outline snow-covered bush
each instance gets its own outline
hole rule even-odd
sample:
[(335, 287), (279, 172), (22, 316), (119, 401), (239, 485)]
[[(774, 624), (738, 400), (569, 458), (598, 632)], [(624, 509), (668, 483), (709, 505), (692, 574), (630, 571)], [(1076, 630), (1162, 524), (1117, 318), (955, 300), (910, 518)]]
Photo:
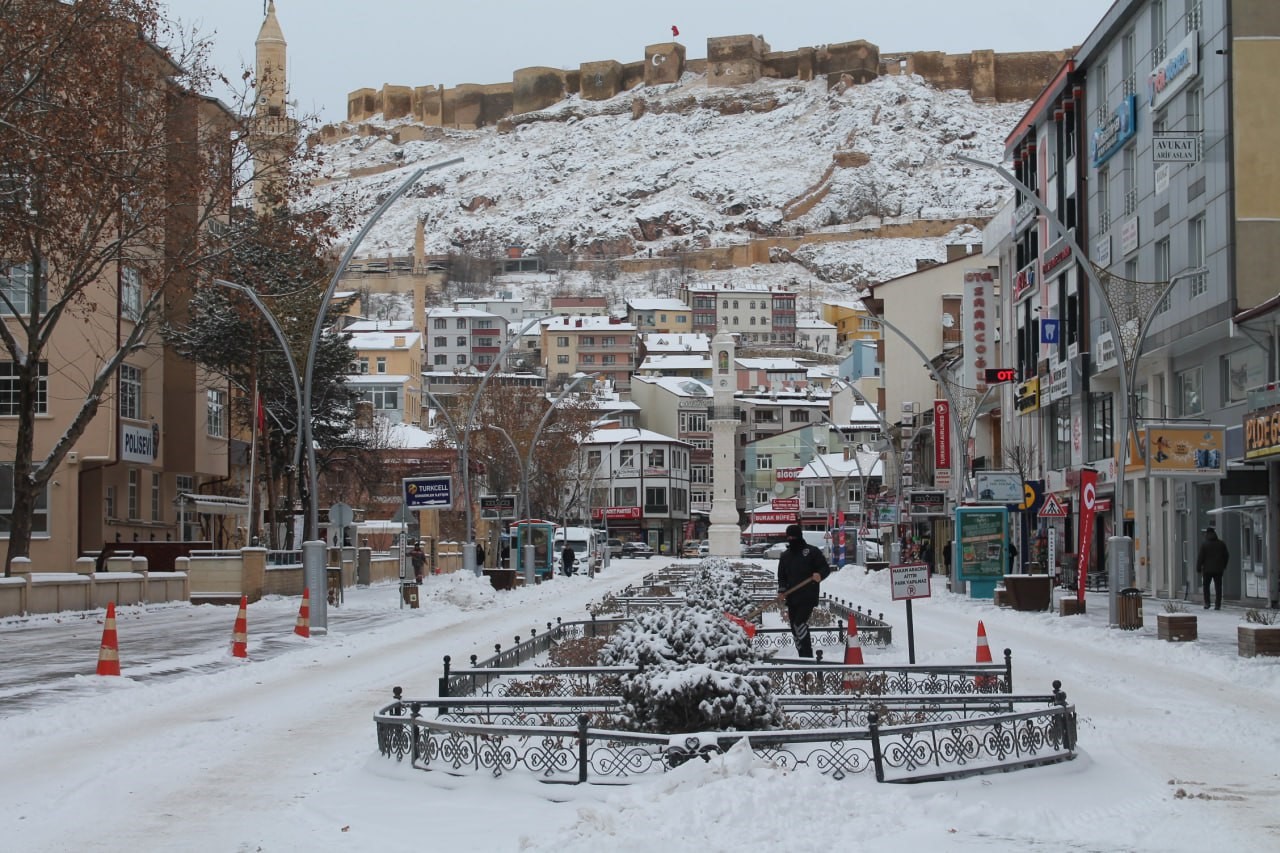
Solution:
[(766, 676), (750, 674), (749, 664), (760, 659), (745, 634), (719, 611), (687, 606), (642, 613), (631, 623), (618, 629), (601, 651), (600, 659), (603, 666), (638, 665), (641, 670), (622, 678), (621, 692), (624, 703), (618, 724), (639, 730), (672, 733), (708, 730), (749, 730), (772, 729), (781, 725), (783, 712), (773, 696), (771, 682)]
[(743, 581), (742, 575), (721, 558), (711, 558), (701, 563), (686, 586), (685, 595), (686, 602), (691, 606), (720, 613), (726, 612), (741, 615), (752, 609), (753, 600)]

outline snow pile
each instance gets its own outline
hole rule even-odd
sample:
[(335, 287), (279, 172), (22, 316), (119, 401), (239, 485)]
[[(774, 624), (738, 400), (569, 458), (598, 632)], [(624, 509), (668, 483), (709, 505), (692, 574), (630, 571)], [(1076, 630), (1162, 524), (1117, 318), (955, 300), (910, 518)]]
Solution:
[[(349, 241), (378, 203), (417, 168), (462, 155), (464, 163), (425, 175), (375, 226), (360, 249), (365, 255), (410, 254), (417, 220), (425, 221), (427, 254), (442, 254), (458, 248), (521, 246), (543, 252), (593, 256), (677, 254), (690, 249), (746, 242), (751, 236), (871, 228), (888, 218), (945, 219), (993, 215), (1008, 192), (997, 176), (952, 162), (953, 153), (1000, 160), (1006, 134), (1025, 111), (1026, 103), (978, 104), (964, 91), (938, 91), (916, 76), (885, 77), (864, 85), (829, 91), (824, 81), (765, 80), (730, 90), (707, 87), (704, 77), (689, 74), (678, 84), (623, 93), (608, 101), (592, 102), (573, 97), (545, 111), (514, 117), (510, 131), (425, 129), (425, 138), (397, 144), (382, 135), (356, 135), (324, 146), (324, 177), (310, 203), (345, 211), (334, 222)], [(373, 122), (373, 132), (389, 134), (406, 122)], [(645, 102), (644, 114), (633, 119), (632, 104)]]
[(485, 609), (495, 605), (497, 594), (488, 578), (482, 575), (477, 575), (464, 571), (458, 571), (441, 576), (442, 583), (427, 585), (423, 597), (427, 602), (468, 611)]

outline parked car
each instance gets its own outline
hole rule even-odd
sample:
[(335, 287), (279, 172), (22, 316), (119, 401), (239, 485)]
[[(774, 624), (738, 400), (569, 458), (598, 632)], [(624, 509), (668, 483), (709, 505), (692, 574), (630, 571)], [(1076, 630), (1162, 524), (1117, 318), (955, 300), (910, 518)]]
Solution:
[(703, 540), (699, 543), (698, 550), (698, 557), (704, 557), (709, 556), (710, 552), (709, 540)]
[(616, 538), (611, 538), (607, 540), (606, 544), (609, 555), (612, 558), (622, 556), (623, 544), (621, 540)]
[(680, 552), (680, 557), (693, 559), (699, 556), (698, 552), (700, 544), (700, 540), (687, 540), (683, 545)]
[(741, 556), (749, 558), (754, 557), (756, 558), (763, 557), (766, 551), (770, 546), (771, 543), (765, 542), (756, 542), (752, 543), (743, 543), (741, 550)]
[(654, 555), (654, 551), (646, 542), (624, 542), (621, 547), (621, 556), (627, 558), (637, 558), (642, 557), (646, 559)]

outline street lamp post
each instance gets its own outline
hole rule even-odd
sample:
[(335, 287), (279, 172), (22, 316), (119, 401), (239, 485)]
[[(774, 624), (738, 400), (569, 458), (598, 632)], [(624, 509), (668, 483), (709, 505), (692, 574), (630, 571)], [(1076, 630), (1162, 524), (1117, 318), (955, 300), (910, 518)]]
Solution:
[[(1054, 212), (1038, 197), (1037, 193), (1000, 165), (957, 154), (955, 160), (993, 171), (1015, 188), (1033, 205), (1049, 226), (1052, 239), (1065, 241), (1073, 259), (1088, 281), (1091, 291), (1114, 332), (1119, 335), (1122, 329), (1111, 303), (1086, 253)], [(1125, 515), (1125, 467), (1122, 456), (1116, 466), (1116, 480), (1112, 506), (1114, 534), (1109, 543), (1108, 553), (1112, 554), (1108, 587), (1109, 623), (1113, 628), (1118, 625), (1119, 589), (1121, 581), (1129, 582), (1132, 566), (1132, 538), (1123, 535)], [(1117, 408), (1119, 421), (1125, 426), (1120, 447), (1127, 450), (1132, 427), (1131, 416), (1132, 385), (1143, 343), (1156, 309), (1180, 277), (1187, 277), (1193, 273), (1187, 272), (1174, 277), (1167, 285), (1160, 300), (1156, 301), (1143, 323), (1132, 360), (1133, 376), (1128, 365), (1119, 370), (1120, 398)], [(1077, 593), (1083, 600), (1084, 591), (1082, 583)], [(1087, 555), (1081, 554), (1078, 559), (1086, 561)]]
[(318, 476), (312, 426), (312, 388), (316, 357), (327, 316), (328, 308), (339, 281), (361, 243), (373, 226), (400, 197), (427, 172), (462, 162), (460, 157), (419, 168), (379, 205), (345, 251), (321, 299), (317, 312), (305, 365), (305, 377), (302, 386), (302, 416), (300, 431), (306, 447), (308, 467), (309, 503), (308, 523), (306, 534), (309, 540), (303, 543), (303, 557), (304, 575), (311, 602), (310, 620), (312, 629), (327, 631), (326, 543), (315, 539), (319, 529), (318, 498)]
[[(296, 432), (294, 444), (292, 468), (296, 475), (299, 469), (302, 445), (303, 417), (302, 398), (298, 370), (287, 340), (276, 318), (262, 301), (257, 292), (245, 285), (214, 277), (214, 284), (238, 291), (247, 297), (262, 314), (278, 340), (289, 371), (295, 393), (296, 421)], [(250, 489), (254, 489), (254, 484), (250, 482)]]

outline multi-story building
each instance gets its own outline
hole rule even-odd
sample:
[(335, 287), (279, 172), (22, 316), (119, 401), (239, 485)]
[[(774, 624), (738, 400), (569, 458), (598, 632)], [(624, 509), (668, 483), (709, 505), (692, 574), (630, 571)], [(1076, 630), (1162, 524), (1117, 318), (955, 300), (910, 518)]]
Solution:
[(462, 371), (473, 369), (483, 373), (493, 364), (507, 341), (508, 324), (505, 318), (491, 313), (470, 309), (449, 309), (435, 308), (427, 311), (423, 334), (426, 368), (433, 371), (455, 370)]
[(682, 285), (680, 299), (692, 309), (692, 331), (710, 336), (723, 329), (738, 335), (739, 345), (744, 347), (754, 345), (794, 345), (796, 340), (796, 297), (793, 292), (782, 289), (748, 289), (729, 286), (705, 285)]
[(674, 437), (646, 429), (621, 427), (614, 424), (595, 430), (579, 446), (578, 465), (566, 490), (566, 518), (587, 521), (611, 531), (625, 531), (625, 538), (645, 540), (657, 553), (674, 554), (686, 538), (692, 538), (690, 523), (690, 445)]
[(617, 318), (605, 316), (560, 316), (549, 318), (542, 323), (540, 348), (543, 355), (543, 366), (549, 390), (560, 388), (576, 373), (596, 373), (599, 380), (611, 383), (616, 390), (625, 391), (630, 388), (634, 365), (637, 340), (636, 327)]
[(826, 320), (809, 317), (797, 319), (796, 326), (796, 347), (810, 352), (831, 355), (836, 353), (836, 326)]
[(712, 435), (708, 422), (708, 409), (711, 405), (712, 390), (709, 384), (694, 379), (671, 377), (635, 376), (631, 388), (631, 397), (639, 412), (636, 425), (661, 433), (674, 436), (690, 445), (690, 515), (697, 528), (695, 536), (701, 538), (709, 518), (712, 500), (713, 461)]
[[(1250, 443), (1250, 430), (1280, 399), (1264, 386), (1276, 378), (1277, 292), (1272, 275), (1280, 221), (1280, 181), (1271, 152), (1280, 121), (1270, 108), (1271, 70), (1280, 54), (1280, 20), (1267, 0), (1123, 0), (1115, 4), (1015, 129), (1006, 146), (1016, 174), (1069, 232), (1070, 239), (1052, 240), (1035, 202), (1019, 194), (1005, 251), (1010, 260), (1010, 322), (1005, 339), (1024, 382), (1016, 398), (1018, 433), (1035, 436), (1042, 449), (1046, 489), (1071, 502), (1072, 513), (1059, 528), (1069, 548), (1078, 540), (1080, 470), (1096, 471), (1100, 501), (1093, 541), (1100, 544), (1113, 533), (1117, 482), (1123, 479), (1124, 530), (1136, 544), (1132, 580), (1155, 595), (1174, 596), (1195, 579), (1193, 544), (1205, 526), (1215, 523), (1233, 555), (1225, 580), (1226, 598), (1275, 603), (1280, 589), (1277, 501), (1280, 497), (1279, 445)], [(1125, 409), (1137, 419), (1138, 439), (1126, 441)], [(1095, 544), (1089, 559), (1101, 569), (1106, 545)], [(1188, 451), (1164, 455), (1160, 440)]]
[(819, 317), (834, 326), (838, 351), (847, 353), (855, 341), (878, 341), (881, 337), (879, 324), (875, 322), (861, 302), (855, 300), (825, 302), (821, 304)]
[(421, 335), (413, 331), (360, 330), (361, 323), (347, 328), (352, 334), (349, 344), (355, 353), (355, 362), (346, 381), (358, 391), (360, 401), (370, 404), (373, 414), (389, 421), (410, 424), (418, 424), (421, 416), (422, 346)]
[(676, 298), (635, 298), (627, 300), (626, 306), (627, 310), (626, 315), (628, 321), (636, 326), (641, 334), (660, 333), (668, 335), (688, 335), (692, 330), (692, 313), (688, 305)]

